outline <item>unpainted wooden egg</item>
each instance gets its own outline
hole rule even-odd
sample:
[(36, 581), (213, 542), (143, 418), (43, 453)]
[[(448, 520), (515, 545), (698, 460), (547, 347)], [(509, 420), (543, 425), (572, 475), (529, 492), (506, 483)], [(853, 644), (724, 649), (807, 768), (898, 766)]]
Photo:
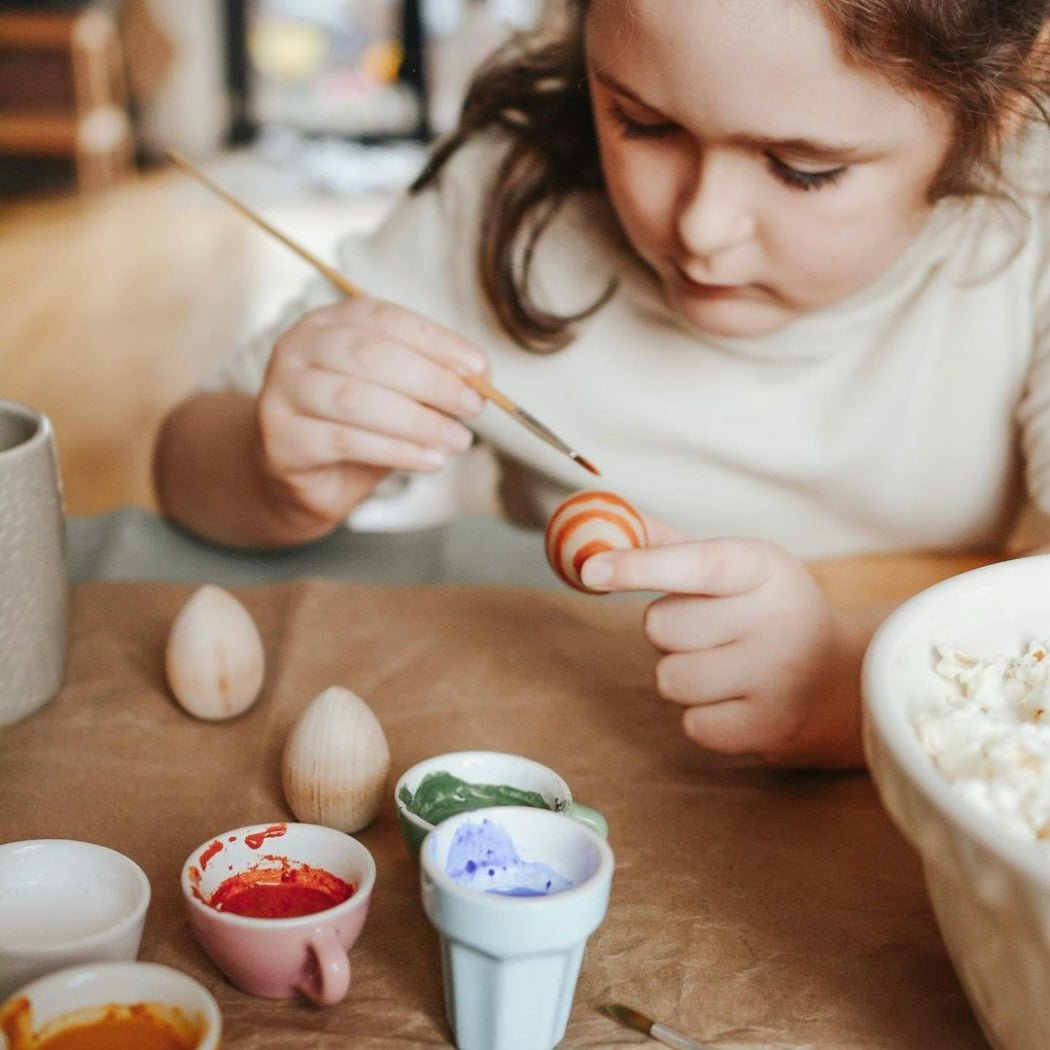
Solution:
[(282, 781), (286, 801), (298, 820), (327, 826), (352, 834), (372, 822), (384, 797), (390, 758), (388, 744), (381, 724), (367, 703), (351, 690), (333, 685), (313, 699), (300, 716), (287, 738), (282, 760)]
[(630, 503), (613, 493), (602, 491), (584, 491), (574, 495), (562, 503), (549, 518), (545, 534), (545, 547), (547, 558), (555, 573), (562, 581), (579, 590), (589, 593), (599, 593), (584, 585), (580, 574), (584, 563), (589, 557), (602, 551), (647, 547), (648, 540), (646, 527), (641, 516)]
[(265, 673), (264, 651), (259, 631), (250, 613), (235, 597), (221, 587), (209, 584), (201, 587), (185, 602), (173, 621), (166, 648), (166, 673), (171, 690), (182, 708), (196, 717), (207, 720), (224, 720), (241, 714), (252, 705), (260, 693)]

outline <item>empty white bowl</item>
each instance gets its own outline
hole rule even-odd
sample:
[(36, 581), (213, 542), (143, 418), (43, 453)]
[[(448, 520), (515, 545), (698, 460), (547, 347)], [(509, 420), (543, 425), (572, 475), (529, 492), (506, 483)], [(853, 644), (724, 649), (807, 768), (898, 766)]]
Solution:
[(215, 999), (203, 985), (180, 971), (159, 964), (142, 962), (104, 962), (71, 967), (44, 976), (20, 988), (10, 1001), (27, 999), (31, 1021), (30, 1032), (37, 1033), (46, 1028), (51, 1035), (56, 1023), (61, 1026), (66, 1015), (75, 1014), (93, 1016), (110, 1006), (146, 1003), (177, 1011), (195, 1039), (194, 1050), (218, 1050), (221, 1034), (221, 1015)]
[(1050, 556), (1035, 556), (983, 567), (944, 581), (913, 597), (891, 614), (873, 638), (864, 662), (865, 748), (871, 772), (887, 810), (921, 856), (930, 899), (947, 949), (980, 1023), (992, 1044), (1012, 1050), (1035, 1050), (1050, 1045), (1050, 856), (1033, 842), (999, 824), (954, 790), (919, 741), (912, 719), (946, 688), (935, 672), (934, 645), (946, 645), (981, 659), (1001, 653), (1019, 656), (1028, 641), (1050, 638)]
[(133, 960), (137, 957), (150, 897), (150, 883), (139, 865), (121, 853), (93, 843), (74, 840), (42, 839), (0, 844), (0, 999), (37, 976), (79, 963), (106, 960)]

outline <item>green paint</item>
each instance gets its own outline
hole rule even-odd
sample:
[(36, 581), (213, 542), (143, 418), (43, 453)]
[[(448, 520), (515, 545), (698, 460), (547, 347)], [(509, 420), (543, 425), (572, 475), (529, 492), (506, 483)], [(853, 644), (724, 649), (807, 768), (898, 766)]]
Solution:
[(420, 781), (414, 796), (407, 786), (402, 787), (399, 797), (409, 811), (434, 825), (458, 813), (496, 806), (523, 806), (548, 809), (553, 809), (540, 794), (506, 785), (472, 784), (443, 770), (428, 774)]

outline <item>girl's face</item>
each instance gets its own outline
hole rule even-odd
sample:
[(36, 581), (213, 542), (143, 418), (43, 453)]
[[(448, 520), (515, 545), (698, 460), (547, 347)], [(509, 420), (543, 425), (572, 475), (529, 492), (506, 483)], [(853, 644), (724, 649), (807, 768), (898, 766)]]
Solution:
[(870, 284), (904, 252), (928, 214), (927, 192), (950, 145), (948, 117), (931, 104), (900, 94), (881, 77), (846, 65), (812, 0), (591, 0), (585, 28), (585, 44), (602, 164), (609, 193), (629, 240), (662, 281), (674, 309), (696, 331), (730, 337), (757, 336), (779, 330), (801, 315), (840, 300)]

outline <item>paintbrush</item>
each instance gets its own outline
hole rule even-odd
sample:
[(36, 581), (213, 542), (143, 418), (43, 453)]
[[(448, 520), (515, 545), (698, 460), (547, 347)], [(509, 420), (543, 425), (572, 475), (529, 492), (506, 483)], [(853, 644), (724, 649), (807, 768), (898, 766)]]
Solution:
[(638, 1011), (618, 1003), (608, 1003), (604, 1008), (609, 1015), (622, 1024), (644, 1034), (677, 1050), (711, 1050), (706, 1045), (681, 1034), (655, 1021)]
[[(319, 272), (332, 284), (351, 299), (366, 294), (342, 274), (276, 228), (214, 181), (189, 160), (175, 150), (165, 150), (165, 156), (174, 164), (195, 178), (251, 221), (282, 243)], [(467, 375), (463, 379), (484, 398), (495, 404), (531, 432), (549, 445), (568, 456), (592, 474), (599, 475), (600, 471), (589, 461), (533, 416), (493, 386), (483, 376)]]

